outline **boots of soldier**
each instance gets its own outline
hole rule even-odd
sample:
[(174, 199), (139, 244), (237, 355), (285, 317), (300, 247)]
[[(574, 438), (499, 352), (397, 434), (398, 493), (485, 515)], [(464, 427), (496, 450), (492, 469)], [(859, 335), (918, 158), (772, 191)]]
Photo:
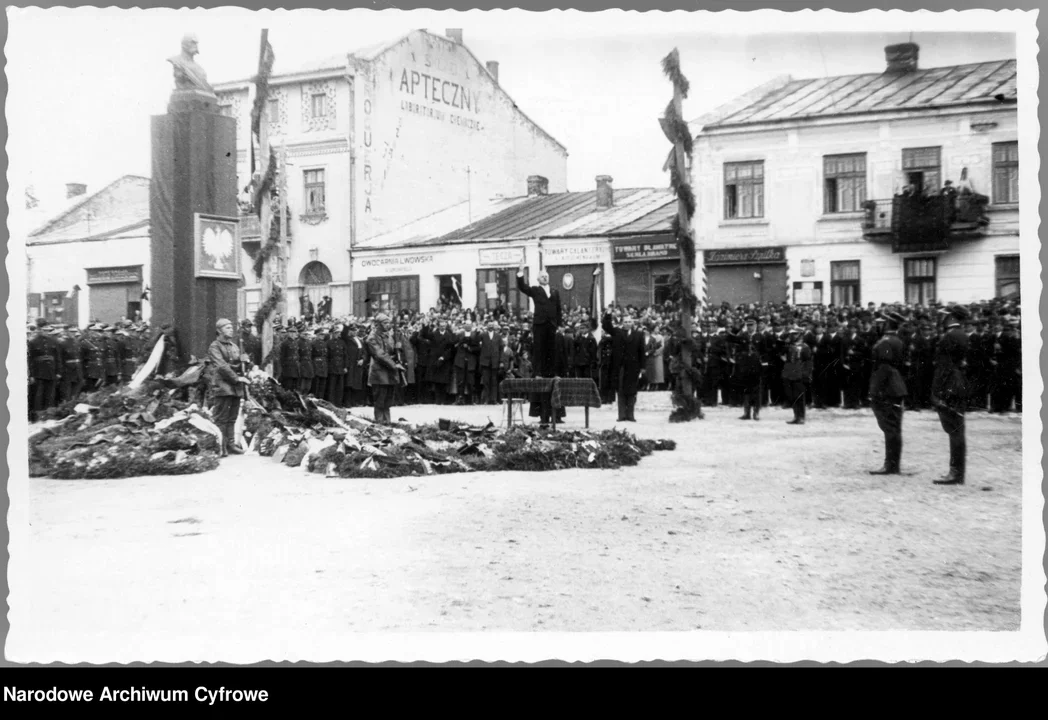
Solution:
[(892, 440), (886, 436), (884, 441), (885, 453), (884, 465), (880, 469), (868, 471), (872, 475), (886, 475), (897, 474), (898, 470), (896, 466), (893, 465), (894, 451)]
[(229, 454), (243, 454), (243, 450), (237, 446), (235, 438), (234, 424), (226, 424), (225, 429), (223, 433), (226, 439), (226, 449)]
[(751, 420), (751, 404), (748, 397), (744, 399), (743, 404), (744, 414), (738, 419), (743, 420)]
[(947, 485), (963, 485), (965, 482), (966, 446), (965, 439), (958, 434), (950, 435), (950, 468), (948, 474), (938, 480), (933, 481), (934, 484)]
[(887, 457), (888, 461), (888, 465), (893, 474), (899, 474), (901, 470), (902, 436), (891, 438), (890, 445), (890, 452)]

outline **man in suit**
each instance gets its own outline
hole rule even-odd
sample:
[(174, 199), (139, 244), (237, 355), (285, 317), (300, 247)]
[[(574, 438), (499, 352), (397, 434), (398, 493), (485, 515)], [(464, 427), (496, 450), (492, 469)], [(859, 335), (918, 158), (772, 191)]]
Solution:
[(478, 331), (479, 347), (478, 361), (483, 391), (483, 402), (490, 405), (497, 404), (498, 392), (499, 371), (505, 344), (499, 330), (498, 321), (490, 320), (485, 330)]
[[(562, 323), (562, 308), (559, 293), (550, 287), (548, 273), (543, 271), (538, 274), (538, 286), (528, 286), (524, 280), (524, 266), (523, 262), (517, 272), (517, 288), (519, 292), (531, 298), (534, 308), (532, 324), (532, 349), (531, 353), (534, 377), (553, 378), (556, 374), (556, 341), (557, 330)], [(540, 424), (549, 424), (551, 411), (549, 398), (541, 394), (539, 398)]]
[(617, 390), (618, 410), (618, 421), (636, 422), (634, 411), (640, 378), (645, 366), (645, 342), (643, 333), (635, 329), (633, 316), (627, 314), (623, 316), (621, 328), (613, 327), (610, 314), (606, 314), (602, 321), (602, 329), (612, 340), (611, 374)]
[(902, 433), (903, 399), (907, 394), (907, 388), (901, 371), (905, 364), (906, 346), (898, 333), (900, 328), (905, 322), (905, 318), (894, 312), (877, 319), (886, 325), (885, 333), (872, 349), (872, 371), (869, 391), (874, 414), (885, 439), (885, 460), (882, 469), (869, 471), (874, 475), (890, 475), (899, 474), (903, 441)]
[(949, 435), (950, 467), (948, 474), (933, 483), (947, 485), (961, 485), (965, 484), (966, 458), (965, 414), (968, 405), (967, 388), (964, 363), (968, 352), (968, 337), (961, 328), (961, 324), (967, 320), (969, 313), (964, 306), (957, 305), (938, 311), (944, 314), (944, 333), (937, 347), (932, 393), (932, 402), (937, 411), (942, 428)]

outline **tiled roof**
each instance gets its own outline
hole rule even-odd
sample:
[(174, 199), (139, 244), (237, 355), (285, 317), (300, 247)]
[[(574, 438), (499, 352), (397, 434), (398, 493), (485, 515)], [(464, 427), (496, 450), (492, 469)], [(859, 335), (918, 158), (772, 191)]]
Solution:
[(675, 202), (675, 197), (669, 189), (614, 189), (614, 205), (607, 209), (597, 209), (596, 204), (596, 191), (562, 193), (519, 198), (505, 201), (509, 206), (481, 220), (443, 235), (419, 243), (428, 245), (499, 240), (515, 240), (545, 237), (586, 237), (613, 233)]
[(731, 126), (798, 120), (839, 115), (929, 109), (983, 102), (1015, 101), (1017, 94), (1016, 86), (1017, 68), (1016, 59), (904, 72), (855, 75), (793, 81), (705, 125), (709, 129)]

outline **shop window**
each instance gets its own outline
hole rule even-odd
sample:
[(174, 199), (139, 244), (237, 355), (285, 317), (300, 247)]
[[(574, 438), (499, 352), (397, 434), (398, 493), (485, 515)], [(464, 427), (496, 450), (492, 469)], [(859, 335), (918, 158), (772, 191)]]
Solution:
[(866, 198), (866, 153), (857, 154), (824, 156), (824, 207), (827, 214), (859, 211)]
[(908, 184), (928, 195), (938, 194), (942, 186), (941, 147), (918, 148), (902, 149), (903, 172)]
[(657, 306), (661, 305), (672, 298), (672, 288), (674, 275), (671, 273), (652, 273), (652, 304)]
[(861, 277), (860, 268), (860, 261), (836, 261), (831, 263), (831, 303), (836, 307), (857, 305), (861, 303), (860, 288)]
[(1013, 256), (999, 256), (995, 259), (996, 297), (1006, 297), (1020, 294), (1020, 258), (1017, 254)]
[(373, 316), (381, 313), (385, 313), (391, 316), (397, 315), (403, 311), (414, 313), (419, 311), (419, 275), (378, 278), (367, 279), (366, 315)]
[(1018, 147), (1018, 142), (994, 143), (992, 148), (993, 160), (993, 203), (998, 204), (1010, 204), (1019, 202), (1018, 185), (1019, 168)]
[(821, 305), (822, 301), (823, 283), (820, 281), (810, 282), (798, 281), (793, 283), (793, 305)]
[(232, 104), (227, 103), (219, 104), (219, 111), (222, 116), (230, 117), (234, 116), (233, 108)]
[[(529, 297), (517, 290), (516, 268), (482, 268), (477, 270), (477, 308), (494, 311), (501, 306), (507, 313), (518, 317), (529, 310)], [(529, 268), (525, 267), (524, 272), (524, 283), (529, 284)], [(490, 292), (494, 290), (494, 297)]]
[(761, 218), (764, 216), (764, 161), (754, 161), (750, 162), (724, 163), (725, 187), (725, 219)]
[(317, 215), (325, 213), (325, 171), (321, 169), (304, 170), (306, 209), (306, 213), (310, 215)]
[(906, 303), (912, 305), (927, 305), (935, 301), (936, 293), (936, 258), (916, 258), (904, 260), (904, 278)]
[(311, 110), (313, 118), (324, 118), (327, 114), (327, 97), (326, 93), (314, 93), (311, 97)]
[(267, 121), (271, 124), (279, 124), (280, 120), (280, 103), (279, 98), (272, 98), (267, 101)]

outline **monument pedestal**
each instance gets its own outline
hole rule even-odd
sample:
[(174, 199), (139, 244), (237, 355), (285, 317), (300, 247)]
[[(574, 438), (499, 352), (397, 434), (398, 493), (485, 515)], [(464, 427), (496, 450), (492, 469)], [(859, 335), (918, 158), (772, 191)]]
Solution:
[(237, 293), (240, 265), (239, 237), (235, 235), (231, 255), (227, 256), (237, 274), (229, 278), (200, 276), (198, 261), (200, 238), (196, 237), (196, 214), (236, 218), (238, 214), (236, 199), (236, 119), (219, 114), (215, 95), (201, 91), (181, 90), (172, 93), (168, 114), (152, 117), (152, 170), (150, 208), (151, 232), (151, 280), (152, 324), (157, 327), (170, 322), (179, 333), (184, 361), (191, 354), (201, 359), (216, 336), (215, 323), (220, 317), (237, 321)]

